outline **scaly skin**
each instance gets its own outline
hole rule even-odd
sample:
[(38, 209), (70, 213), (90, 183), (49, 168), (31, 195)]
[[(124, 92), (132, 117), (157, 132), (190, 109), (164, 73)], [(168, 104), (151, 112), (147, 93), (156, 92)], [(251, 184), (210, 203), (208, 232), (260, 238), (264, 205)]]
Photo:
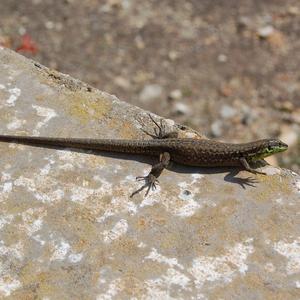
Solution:
[(144, 177), (137, 177), (137, 179), (147, 181), (143, 187), (148, 186), (147, 195), (150, 189), (154, 189), (158, 178), (162, 172), (168, 165), (170, 160), (189, 166), (211, 167), (232, 166), (241, 166), (246, 170), (253, 173), (266, 174), (250, 167), (249, 163), (262, 159), (275, 153), (285, 151), (289, 146), (277, 139), (264, 139), (248, 143), (236, 144), (224, 143), (216, 141), (202, 139), (180, 138), (175, 137), (174, 133), (166, 135), (164, 131), (164, 125), (160, 121), (160, 125), (150, 116), (151, 119), (157, 127), (154, 135), (144, 131), (147, 134), (155, 138), (151, 140), (133, 140), (111, 139), (96, 139), (56, 138), (25, 136), (0, 135), (0, 141), (5, 142), (12, 142), (30, 145), (76, 148), (114, 152), (159, 156), (161, 161), (153, 166), (149, 174)]
[(286, 150), (288, 146), (279, 140), (275, 139), (267, 139), (246, 143), (236, 144), (224, 143), (212, 140), (185, 138), (170, 138), (147, 140), (133, 140), (111, 139), (90, 139), (60, 138), (37, 137), (27, 136), (0, 135), (0, 141), (5, 142), (12, 142), (30, 145), (51, 146), (96, 150), (112, 152), (117, 152), (158, 156), (164, 152), (168, 152), (172, 160), (177, 163), (191, 166), (210, 167), (233, 166), (241, 166), (240, 159), (244, 158), (249, 162), (260, 159), (273, 154)]

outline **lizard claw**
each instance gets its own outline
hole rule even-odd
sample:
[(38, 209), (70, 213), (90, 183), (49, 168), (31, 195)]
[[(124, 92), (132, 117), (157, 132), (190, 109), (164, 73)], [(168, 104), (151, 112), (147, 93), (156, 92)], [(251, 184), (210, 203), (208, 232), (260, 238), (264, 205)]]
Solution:
[(147, 190), (145, 194), (145, 197), (149, 194), (150, 188), (152, 191), (156, 190), (157, 184), (159, 184), (159, 182), (155, 176), (151, 173), (146, 176), (140, 176), (136, 177), (136, 180), (139, 181), (145, 181), (145, 184), (140, 188), (136, 191), (131, 194), (130, 197), (131, 198), (136, 194), (145, 189), (146, 187), (147, 189)]

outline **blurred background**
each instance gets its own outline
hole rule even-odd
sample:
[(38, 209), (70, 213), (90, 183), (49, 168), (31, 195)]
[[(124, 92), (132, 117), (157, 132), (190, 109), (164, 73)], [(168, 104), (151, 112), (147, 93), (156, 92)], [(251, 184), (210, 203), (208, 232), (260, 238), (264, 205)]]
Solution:
[(47, 66), (82, 80), (99, 89), (115, 95), (120, 99), (181, 123), (190, 126), (211, 138), (231, 142), (244, 142), (267, 137), (279, 137), (290, 145), (289, 151), (271, 158), (270, 163), (290, 168), (300, 174), (300, 0), (213, 0), (149, 0), (145, 1), (133, 0), (0, 0), (0, 45), (10, 48)]

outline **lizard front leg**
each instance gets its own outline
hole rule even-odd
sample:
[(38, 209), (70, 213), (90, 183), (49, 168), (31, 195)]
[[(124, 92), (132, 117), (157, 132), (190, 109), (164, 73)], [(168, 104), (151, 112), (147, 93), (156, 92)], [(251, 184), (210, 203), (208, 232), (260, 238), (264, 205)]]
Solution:
[(241, 158), (240, 161), (241, 164), (245, 169), (246, 170), (249, 172), (250, 172), (254, 174), (261, 174), (266, 175), (266, 173), (264, 172), (258, 171), (250, 167), (250, 166), (248, 162), (245, 158)]
[(139, 181), (143, 180), (145, 181), (145, 185), (137, 191), (132, 194), (131, 197), (140, 191), (148, 186), (147, 192), (146, 192), (145, 196), (147, 196), (151, 188), (152, 190), (156, 189), (156, 184), (159, 183), (157, 178), (159, 177), (162, 172), (168, 165), (170, 161), (170, 154), (167, 152), (165, 152), (160, 155), (160, 159), (158, 163), (152, 166), (151, 170), (147, 176), (139, 176), (135, 178)]

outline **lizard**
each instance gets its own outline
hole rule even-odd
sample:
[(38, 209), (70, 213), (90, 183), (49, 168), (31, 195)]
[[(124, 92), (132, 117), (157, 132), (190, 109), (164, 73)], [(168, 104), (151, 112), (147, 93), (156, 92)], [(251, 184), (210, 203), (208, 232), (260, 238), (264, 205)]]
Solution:
[(249, 172), (256, 174), (267, 174), (251, 167), (250, 164), (263, 159), (273, 154), (287, 150), (288, 145), (276, 138), (263, 139), (245, 143), (226, 143), (210, 139), (179, 138), (177, 132), (171, 132), (167, 133), (161, 119), (159, 124), (149, 113), (150, 118), (155, 125), (154, 134), (144, 130), (145, 133), (153, 138), (144, 140), (138, 139), (103, 139), (81, 138), (63, 138), (51, 137), (29, 136), (7, 135), (0, 135), (0, 142), (11, 142), (29, 145), (40, 146), (65, 147), (92, 150), (155, 156), (159, 157), (159, 162), (153, 165), (148, 175), (135, 177), (138, 180), (144, 180), (147, 188), (146, 196), (150, 189), (155, 189), (158, 182), (158, 178), (162, 172), (169, 164), (171, 160), (177, 163), (189, 166), (200, 167), (240, 167)]

